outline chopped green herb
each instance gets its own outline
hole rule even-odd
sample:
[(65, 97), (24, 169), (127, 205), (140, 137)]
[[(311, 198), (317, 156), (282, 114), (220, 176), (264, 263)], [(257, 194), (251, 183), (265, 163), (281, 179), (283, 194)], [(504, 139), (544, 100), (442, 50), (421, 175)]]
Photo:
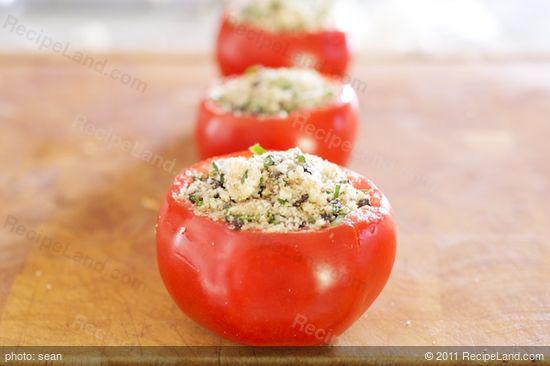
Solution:
[(248, 222), (252, 222), (257, 220), (257, 219), (254, 215), (244, 214), (236, 214), (226, 213), (225, 218), (225, 220), (229, 222), (232, 221)]
[(335, 189), (333, 196), (333, 199), (337, 199), (339, 196), (340, 192), (340, 188), (341, 188), (340, 184), (336, 184)]
[(303, 164), (307, 163), (306, 162), (306, 159), (304, 155), (298, 155), (296, 159), (298, 163)]
[(257, 155), (261, 155), (267, 152), (261, 145), (257, 144), (253, 145), (254, 146), (249, 147), (249, 149), (253, 154)]
[(273, 224), (275, 225), (279, 223), (276, 217), (273, 213), (269, 213), (268, 216), (268, 222), (269, 224)]
[(336, 226), (342, 223), (344, 219), (347, 215), (344, 213), (340, 213), (331, 223), (332, 226)]
[(189, 200), (193, 203), (198, 206), (201, 206), (204, 202), (202, 197), (198, 195), (194, 194), (193, 194), (189, 196)]
[(275, 165), (275, 161), (274, 161), (272, 156), (270, 155), (268, 155), (264, 161), (264, 168), (266, 169), (270, 166), (271, 166)]
[(252, 222), (256, 220), (256, 217), (253, 215), (242, 215), (243, 219), (248, 222)]
[(218, 173), (219, 172), (219, 168), (217, 164), (215, 163), (217, 162), (212, 162), (212, 168), (215, 173)]
[(225, 173), (221, 173), (220, 175), (220, 179), (219, 180), (221, 185), (223, 185), (225, 183), (224, 174)]
[(282, 205), (286, 204), (287, 202), (287, 200), (285, 199), (277, 198), (277, 201)]
[(246, 170), (245, 171), (242, 177), (241, 178), (241, 184), (245, 184), (244, 183), (248, 177), (248, 169)]

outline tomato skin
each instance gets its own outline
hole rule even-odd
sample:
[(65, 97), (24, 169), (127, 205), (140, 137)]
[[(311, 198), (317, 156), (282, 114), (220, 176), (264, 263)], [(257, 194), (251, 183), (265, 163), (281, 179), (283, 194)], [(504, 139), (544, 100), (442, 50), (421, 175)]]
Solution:
[[(347, 216), (341, 225), (310, 232), (274, 233), (231, 230), (225, 223), (194, 214), (190, 201), (178, 202), (172, 196), (183, 185), (190, 184), (191, 177), (181, 173), (167, 194), (158, 219), (157, 230), (157, 251), (160, 273), (169, 292), (177, 304), (189, 317), (217, 334), (235, 342), (250, 345), (276, 345), (299, 346), (325, 344), (344, 331), (365, 312), (381, 291), (389, 277), (395, 256), (396, 240), (393, 220), (389, 203), (371, 182), (365, 178), (346, 170), (355, 187), (375, 189), (379, 197), (368, 210), (366, 206)], [(186, 171), (204, 171), (212, 165), (210, 159), (196, 164)], [(231, 155), (250, 156), (249, 152)]]
[(348, 38), (345, 32), (338, 30), (328, 30), (317, 32), (274, 33), (243, 24), (234, 24), (226, 13), (222, 18), (221, 24), (217, 39), (216, 53), (217, 59), (222, 75), (226, 76), (238, 74), (242, 74), (248, 67), (255, 65), (262, 65), (268, 67), (312, 67), (325, 74), (344, 76), (350, 60), (350, 52), (348, 44)]
[(356, 138), (358, 123), (358, 105), (356, 93), (349, 85), (345, 85), (341, 94), (335, 103), (316, 109), (291, 112), (287, 117), (260, 117), (248, 114), (239, 115), (229, 112), (222, 112), (206, 97), (200, 102), (195, 131), (199, 155), (202, 159), (242, 151), (257, 143), (266, 149), (275, 150), (285, 150), (298, 146), (305, 152), (317, 155), (340, 165), (346, 165), (350, 157)]

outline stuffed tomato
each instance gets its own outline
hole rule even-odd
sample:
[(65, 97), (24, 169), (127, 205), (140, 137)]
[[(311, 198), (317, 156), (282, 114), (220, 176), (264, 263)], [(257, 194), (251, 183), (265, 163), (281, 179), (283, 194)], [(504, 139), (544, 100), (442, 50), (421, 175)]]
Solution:
[(389, 203), (381, 191), (367, 178), (315, 156), (301, 152), (298, 148), (285, 151), (267, 151), (257, 145), (248, 151), (201, 161), (179, 174), (167, 194), (158, 219), (157, 230), (157, 249), (159, 270), (169, 293), (182, 310), (192, 319), (219, 335), (235, 342), (251, 345), (309, 345), (326, 344), (343, 332), (366, 311), (382, 290), (390, 274), (395, 255), (396, 237)]
[(219, 66), (223, 75), (240, 74), (253, 65), (261, 65), (269, 67), (290, 67), (295, 66), (313, 68), (323, 73), (341, 76), (345, 74), (350, 58), (347, 33), (337, 28), (334, 9), (326, 2), (308, 2), (292, 0), (251, 0), (242, 5), (229, 8), (222, 18), (217, 40), (216, 54)]
[(200, 158), (206, 158), (241, 151), (256, 143), (270, 149), (283, 150), (298, 146), (305, 152), (317, 155), (341, 165), (346, 164), (354, 147), (358, 125), (358, 108), (357, 97), (352, 87), (334, 79), (326, 77), (312, 70), (300, 69), (272, 69), (260, 67), (250, 68), (244, 75), (227, 79), (212, 87), (200, 103), (195, 130)]

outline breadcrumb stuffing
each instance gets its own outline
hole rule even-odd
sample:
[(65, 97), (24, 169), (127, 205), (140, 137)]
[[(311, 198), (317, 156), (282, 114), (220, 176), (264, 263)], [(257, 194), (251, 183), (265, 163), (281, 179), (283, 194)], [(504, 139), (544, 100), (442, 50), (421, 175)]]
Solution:
[(258, 28), (273, 32), (285, 32), (308, 31), (313, 32), (335, 27), (334, 11), (334, 0), (248, 0), (231, 12), (232, 18), (237, 24), (246, 24), (254, 26)]
[(295, 148), (285, 151), (268, 151), (248, 157), (231, 157), (214, 160), (209, 171), (194, 178), (191, 184), (181, 187), (175, 198), (180, 201), (189, 200), (193, 205), (195, 213), (226, 222), (234, 229), (239, 230), (256, 229), (268, 232), (286, 232), (304, 230), (313, 230), (332, 225), (337, 225), (351, 212), (363, 206), (371, 206), (371, 191), (355, 189), (348, 179), (344, 171), (337, 165), (310, 154), (303, 153), (300, 149)]
[(333, 102), (341, 93), (341, 86), (314, 70), (295, 68), (266, 68), (257, 66), (248, 69), (245, 74), (232, 78), (221, 84), (211, 89), (209, 97), (217, 107), (224, 111), (244, 114), (285, 116), (296, 110), (316, 108)]

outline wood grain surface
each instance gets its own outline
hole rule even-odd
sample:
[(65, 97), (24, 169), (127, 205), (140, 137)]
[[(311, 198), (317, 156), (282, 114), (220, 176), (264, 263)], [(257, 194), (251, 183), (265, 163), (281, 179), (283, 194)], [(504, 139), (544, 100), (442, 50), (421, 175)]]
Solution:
[[(217, 74), (208, 56), (125, 56), (107, 55), (108, 65), (148, 84), (144, 93), (85, 67), (57, 56), (0, 56), (0, 345), (230, 345), (184, 316), (174, 305), (162, 284), (156, 265), (154, 231), (158, 204), (176, 172), (197, 160), (192, 131), (198, 99)], [(359, 91), (362, 121), (358, 145), (349, 167), (373, 179), (393, 203), (398, 227), (398, 255), (390, 281), (374, 305), (348, 331), (333, 341), (337, 345), (550, 345), (550, 204), (550, 60), (517, 57), (512, 60), (430, 60), (410, 58), (356, 60), (349, 77), (366, 82), (368, 88)]]

